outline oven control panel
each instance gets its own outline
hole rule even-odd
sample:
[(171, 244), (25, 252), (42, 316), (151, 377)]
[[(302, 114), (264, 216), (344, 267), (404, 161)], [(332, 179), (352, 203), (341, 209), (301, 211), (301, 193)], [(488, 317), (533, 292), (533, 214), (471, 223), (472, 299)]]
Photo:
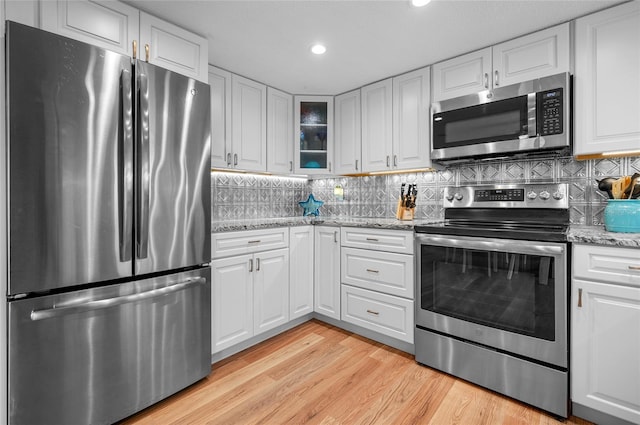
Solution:
[(514, 184), (473, 186), (453, 187), (445, 187), (443, 202), (443, 208), (547, 208), (568, 209), (568, 184), (564, 183), (558, 184), (524, 184), (520, 185)]

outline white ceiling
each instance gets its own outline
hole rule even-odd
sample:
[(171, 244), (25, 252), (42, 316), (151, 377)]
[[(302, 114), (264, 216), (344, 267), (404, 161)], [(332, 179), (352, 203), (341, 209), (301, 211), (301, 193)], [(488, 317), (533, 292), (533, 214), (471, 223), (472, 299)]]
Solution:
[[(204, 1), (182, 0), (130, 0), (126, 3), (206, 37), (209, 44), (209, 63), (293, 94), (338, 94), (389, 77), (566, 21), (623, 2), (619, 0), (498, 0), (434, 0), (424, 8), (414, 8), (405, 0), (348, 1), (344, 0), (290, 0), (286, 1), (254, 0), (212, 0)], [(323, 42), (327, 47), (327, 54), (320, 56), (312, 55), (309, 49), (314, 42)]]

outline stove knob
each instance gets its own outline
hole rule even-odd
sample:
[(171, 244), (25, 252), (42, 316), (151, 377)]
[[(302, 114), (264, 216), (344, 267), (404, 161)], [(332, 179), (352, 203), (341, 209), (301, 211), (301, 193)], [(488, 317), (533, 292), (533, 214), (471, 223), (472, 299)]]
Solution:
[(557, 191), (553, 193), (553, 198), (556, 200), (560, 200), (564, 198), (564, 194), (562, 192), (558, 191)]
[(537, 196), (536, 192), (532, 191), (531, 191), (527, 194), (527, 198), (531, 200), (533, 200), (537, 198)]
[(461, 201), (463, 199), (463, 195), (459, 193), (455, 193), (454, 198), (459, 201)]
[(550, 198), (550, 196), (549, 192), (545, 190), (545, 191), (540, 192), (540, 195), (539, 195), (542, 200), (546, 200)]
[(446, 198), (449, 202), (453, 201), (454, 197), (454, 195), (450, 193), (449, 192), (446, 196)]

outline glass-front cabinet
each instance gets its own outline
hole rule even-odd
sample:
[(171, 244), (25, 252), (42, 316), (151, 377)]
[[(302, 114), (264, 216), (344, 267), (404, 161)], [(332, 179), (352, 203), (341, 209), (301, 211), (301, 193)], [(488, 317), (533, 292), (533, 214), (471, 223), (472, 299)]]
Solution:
[(295, 96), (295, 132), (296, 172), (302, 174), (326, 174), (332, 172), (333, 150), (333, 96)]

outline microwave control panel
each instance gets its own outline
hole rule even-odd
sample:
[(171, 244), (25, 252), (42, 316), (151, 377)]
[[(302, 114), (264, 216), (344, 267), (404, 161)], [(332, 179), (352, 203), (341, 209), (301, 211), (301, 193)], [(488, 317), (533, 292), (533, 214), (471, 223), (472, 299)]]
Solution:
[(538, 123), (538, 132), (540, 136), (559, 134), (563, 133), (563, 88), (558, 88), (537, 93), (538, 112), (539, 116), (537, 117)]

